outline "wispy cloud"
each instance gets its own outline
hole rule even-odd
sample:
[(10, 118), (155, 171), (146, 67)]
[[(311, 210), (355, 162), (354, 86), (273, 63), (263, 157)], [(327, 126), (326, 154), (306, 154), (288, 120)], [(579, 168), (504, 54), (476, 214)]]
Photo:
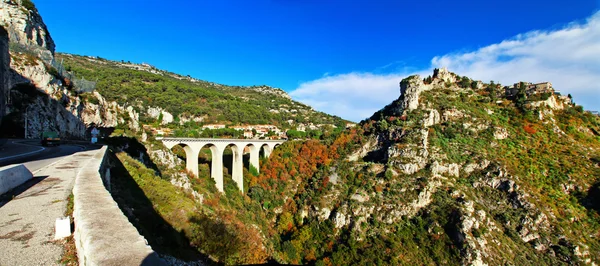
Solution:
[(600, 109), (600, 11), (581, 23), (571, 23), (560, 29), (548, 31), (534, 31), (518, 35), (513, 38), (466, 53), (454, 53), (434, 57), (431, 61), (431, 66), (420, 71), (400, 71), (390, 74), (363, 73), (357, 72), (328, 76), (300, 84), (298, 88), (289, 94), (296, 99), (312, 105), (315, 109), (356, 121), (366, 118), (399, 96), (399, 81), (410, 74), (419, 73), (430, 73), (431, 69), (437, 67), (447, 67), (450, 71), (476, 79), (487, 81), (493, 80), (505, 84), (511, 84), (520, 81), (529, 81), (534, 82), (551, 81), (556, 89), (573, 95), (576, 102), (583, 105), (587, 109)]

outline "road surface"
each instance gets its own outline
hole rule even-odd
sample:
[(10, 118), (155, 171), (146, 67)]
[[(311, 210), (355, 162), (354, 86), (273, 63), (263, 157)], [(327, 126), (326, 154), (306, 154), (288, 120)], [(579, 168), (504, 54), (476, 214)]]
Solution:
[(42, 147), (39, 140), (22, 140), (8, 139), (5, 144), (0, 147), (0, 167), (8, 165), (23, 163), (32, 173), (67, 156), (86, 149), (86, 146), (78, 145), (72, 145), (66, 144), (53, 147)]
[[(23, 163), (33, 174), (33, 179), (5, 194), (0, 196), (0, 266), (9, 265), (58, 265), (63, 248), (54, 239), (54, 224), (57, 218), (61, 218), (66, 210), (67, 198), (71, 193), (75, 178), (81, 169), (91, 159), (94, 152), (89, 150), (96, 148), (91, 146), (61, 145), (57, 147), (46, 147), (42, 148), (37, 141), (11, 141), (3, 144), (3, 149), (0, 153), (0, 165)], [(6, 158), (18, 154), (26, 154), (22, 156)]]

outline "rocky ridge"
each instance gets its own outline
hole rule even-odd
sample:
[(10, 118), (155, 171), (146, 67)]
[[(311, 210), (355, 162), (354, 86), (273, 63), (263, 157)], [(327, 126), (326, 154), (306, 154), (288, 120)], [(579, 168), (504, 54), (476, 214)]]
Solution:
[[(512, 99), (508, 88), (495, 84), (487, 84), (462, 77), (443, 69), (436, 69), (431, 77), (410, 76), (399, 83), (401, 97), (360, 124), (365, 133), (359, 146), (354, 147), (345, 158), (325, 167), (329, 172), (319, 172), (311, 181), (295, 180), (287, 183), (283, 201), (294, 199), (303, 222), (296, 225), (299, 232), (312, 222), (331, 224), (339, 238), (348, 237), (371, 248), (378, 238), (393, 238), (412, 227), (415, 239), (420, 239), (420, 250), (412, 249), (401, 257), (428, 256), (428, 263), (447, 264), (454, 251), (461, 265), (494, 265), (508, 263), (562, 264), (575, 262), (594, 265), (600, 257), (597, 241), (591, 239), (594, 229), (580, 231), (568, 229), (579, 219), (595, 219), (593, 210), (588, 214), (571, 191), (583, 194), (597, 181), (592, 173), (600, 174), (592, 160), (600, 151), (595, 131), (599, 122), (597, 118), (580, 110), (570, 99), (553, 92), (525, 92), (524, 100)], [(588, 174), (569, 174), (569, 186), (556, 181), (567, 174), (551, 172), (557, 159), (564, 165), (576, 161), (579, 166), (566, 166), (562, 169), (577, 169)], [(331, 188), (314, 191), (304, 185), (325, 177)], [(548, 149), (567, 149), (580, 155), (573, 157), (558, 157), (554, 154), (546, 154)], [(457, 249), (447, 249), (443, 256), (439, 250), (430, 250), (442, 239)], [(549, 200), (547, 193), (559, 193), (552, 197), (574, 197), (561, 202)], [(273, 210), (278, 216), (295, 210), (285, 208)], [(534, 148), (535, 141), (550, 143), (544, 148)], [(573, 123), (584, 123), (585, 126), (572, 126), (570, 135), (564, 130)], [(414, 238), (402, 239), (402, 246), (414, 244)], [(303, 201), (305, 193), (321, 195)], [(398, 258), (381, 254), (392, 261)], [(418, 233), (422, 225), (427, 233)], [(357, 259), (337, 263), (362, 261)], [(292, 236), (291, 242), (300, 241)]]

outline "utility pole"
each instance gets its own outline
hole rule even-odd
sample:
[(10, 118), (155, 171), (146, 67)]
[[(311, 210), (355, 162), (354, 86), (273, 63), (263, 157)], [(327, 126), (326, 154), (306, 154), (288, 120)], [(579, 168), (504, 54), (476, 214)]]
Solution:
[(26, 109), (25, 113), (25, 117), (24, 132), (25, 132), (24, 137), (26, 140), (28, 133), (28, 111), (30, 107), (32, 107), (30, 104)]

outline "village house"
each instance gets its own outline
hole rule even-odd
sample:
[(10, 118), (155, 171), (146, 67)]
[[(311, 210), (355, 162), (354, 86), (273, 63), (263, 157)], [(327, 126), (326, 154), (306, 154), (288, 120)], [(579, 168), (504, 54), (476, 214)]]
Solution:
[(273, 125), (243, 125), (241, 126), (232, 126), (231, 128), (236, 130), (243, 131), (244, 138), (263, 138), (267, 136), (271, 132), (277, 136), (281, 138), (285, 138), (286, 136), (285, 132), (280, 130), (277, 126)]
[[(551, 83), (549, 82), (545, 82), (537, 83), (533, 84), (529, 82), (523, 82), (526, 87), (526, 94), (529, 95), (548, 93), (555, 93)], [(514, 97), (518, 93), (520, 86), (521, 81), (520, 83), (515, 83), (511, 86), (505, 87), (505, 91), (506, 97)]]
[(244, 131), (243, 135), (245, 139), (246, 138), (253, 138), (254, 136), (253, 132), (251, 131)]

